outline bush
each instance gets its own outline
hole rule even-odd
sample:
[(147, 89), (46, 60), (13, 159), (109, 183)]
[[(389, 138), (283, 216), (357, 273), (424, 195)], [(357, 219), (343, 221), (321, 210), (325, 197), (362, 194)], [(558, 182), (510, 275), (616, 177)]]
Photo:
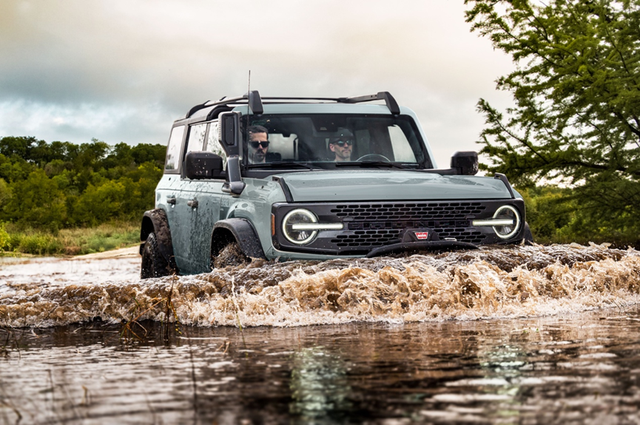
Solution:
[(39, 233), (41, 234), (24, 235), (14, 242), (17, 246), (16, 250), (23, 253), (38, 255), (48, 255), (57, 254), (63, 252), (64, 248), (61, 242), (52, 235)]
[(5, 228), (5, 224), (2, 222), (0, 222), (0, 251), (2, 251), (7, 247), (9, 246), (10, 237)]

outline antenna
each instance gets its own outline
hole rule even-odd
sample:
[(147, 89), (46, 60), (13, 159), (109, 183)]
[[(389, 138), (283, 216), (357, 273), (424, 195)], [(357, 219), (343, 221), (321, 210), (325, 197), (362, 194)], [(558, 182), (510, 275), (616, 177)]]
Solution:
[(246, 144), (241, 144), (243, 152), (246, 146), (250, 140), (249, 131), (250, 100), (250, 96), (251, 90), (250, 91), (251, 83), (251, 71), (249, 68), (248, 72), (248, 76), (247, 97), (247, 102), (246, 121), (244, 127), (244, 141), (246, 141)]
[(251, 70), (248, 70), (248, 79), (247, 98), (247, 115), (249, 115), (249, 98), (251, 91), (250, 89), (251, 85)]

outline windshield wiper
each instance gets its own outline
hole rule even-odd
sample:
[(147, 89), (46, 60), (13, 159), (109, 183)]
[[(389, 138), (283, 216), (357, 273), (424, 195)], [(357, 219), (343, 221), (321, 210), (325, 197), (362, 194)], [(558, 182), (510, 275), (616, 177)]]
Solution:
[(384, 167), (389, 168), (393, 168), (404, 169), (415, 168), (404, 164), (384, 161), (361, 161), (359, 162), (336, 162), (336, 167), (353, 166), (358, 166), (364, 168)]

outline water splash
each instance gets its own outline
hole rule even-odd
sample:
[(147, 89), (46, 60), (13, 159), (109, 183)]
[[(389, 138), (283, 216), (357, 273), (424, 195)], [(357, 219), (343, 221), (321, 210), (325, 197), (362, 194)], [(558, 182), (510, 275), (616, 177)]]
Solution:
[(281, 263), (255, 261), (246, 267), (227, 267), (196, 276), (175, 276), (141, 281), (137, 276), (139, 259), (112, 260), (40, 262), (38, 273), (27, 273), (21, 267), (33, 268), (33, 264), (6, 266), (0, 274), (0, 325), (41, 327), (88, 321), (97, 317), (112, 322), (144, 320), (170, 321), (207, 326), (291, 326), (346, 323), (356, 321), (381, 322), (406, 322), (479, 319), (484, 318), (540, 316), (635, 304), (640, 301), (640, 252), (610, 249), (605, 245), (554, 245), (499, 248), (493, 247), (480, 250), (369, 259), (344, 259), (321, 262), (294, 261)]

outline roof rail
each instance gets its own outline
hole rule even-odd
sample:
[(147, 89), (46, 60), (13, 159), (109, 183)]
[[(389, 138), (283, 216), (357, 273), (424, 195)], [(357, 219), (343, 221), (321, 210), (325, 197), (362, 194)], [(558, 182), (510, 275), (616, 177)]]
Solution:
[(186, 118), (188, 118), (193, 115), (197, 111), (206, 107), (208, 102), (210, 102), (210, 100), (208, 100), (200, 104), (196, 105), (191, 108), (187, 113), (185, 117)]
[(243, 100), (247, 98), (247, 95), (243, 95), (245, 96), (241, 97), (226, 99), (225, 100), (226, 96), (220, 100), (216, 102), (209, 104), (210, 101), (207, 101), (201, 104), (196, 105), (189, 110), (185, 117), (185, 118), (189, 118), (196, 112), (207, 107), (223, 105), (232, 103), (236, 103)]
[(392, 114), (396, 115), (400, 114), (400, 108), (394, 97), (388, 91), (381, 91), (376, 94), (351, 97), (341, 97), (337, 98), (325, 97), (261, 97), (258, 91), (254, 90), (249, 93), (239, 97), (227, 99), (223, 98), (217, 102), (209, 103), (209, 101), (196, 105), (190, 109), (185, 118), (189, 118), (197, 111), (206, 107), (233, 104), (247, 104), (255, 115), (263, 114), (263, 103), (271, 103), (268, 101), (309, 101), (313, 100), (320, 101), (328, 101), (340, 103), (359, 103), (380, 100), (384, 100), (387, 107)]
[(393, 115), (397, 115), (401, 112), (398, 104), (395, 99), (387, 90), (383, 92), (379, 92), (374, 95), (368, 95), (353, 97), (343, 98), (339, 98), (338, 102), (345, 103), (356, 103), (372, 101), (379, 100), (384, 100), (387, 107)]

